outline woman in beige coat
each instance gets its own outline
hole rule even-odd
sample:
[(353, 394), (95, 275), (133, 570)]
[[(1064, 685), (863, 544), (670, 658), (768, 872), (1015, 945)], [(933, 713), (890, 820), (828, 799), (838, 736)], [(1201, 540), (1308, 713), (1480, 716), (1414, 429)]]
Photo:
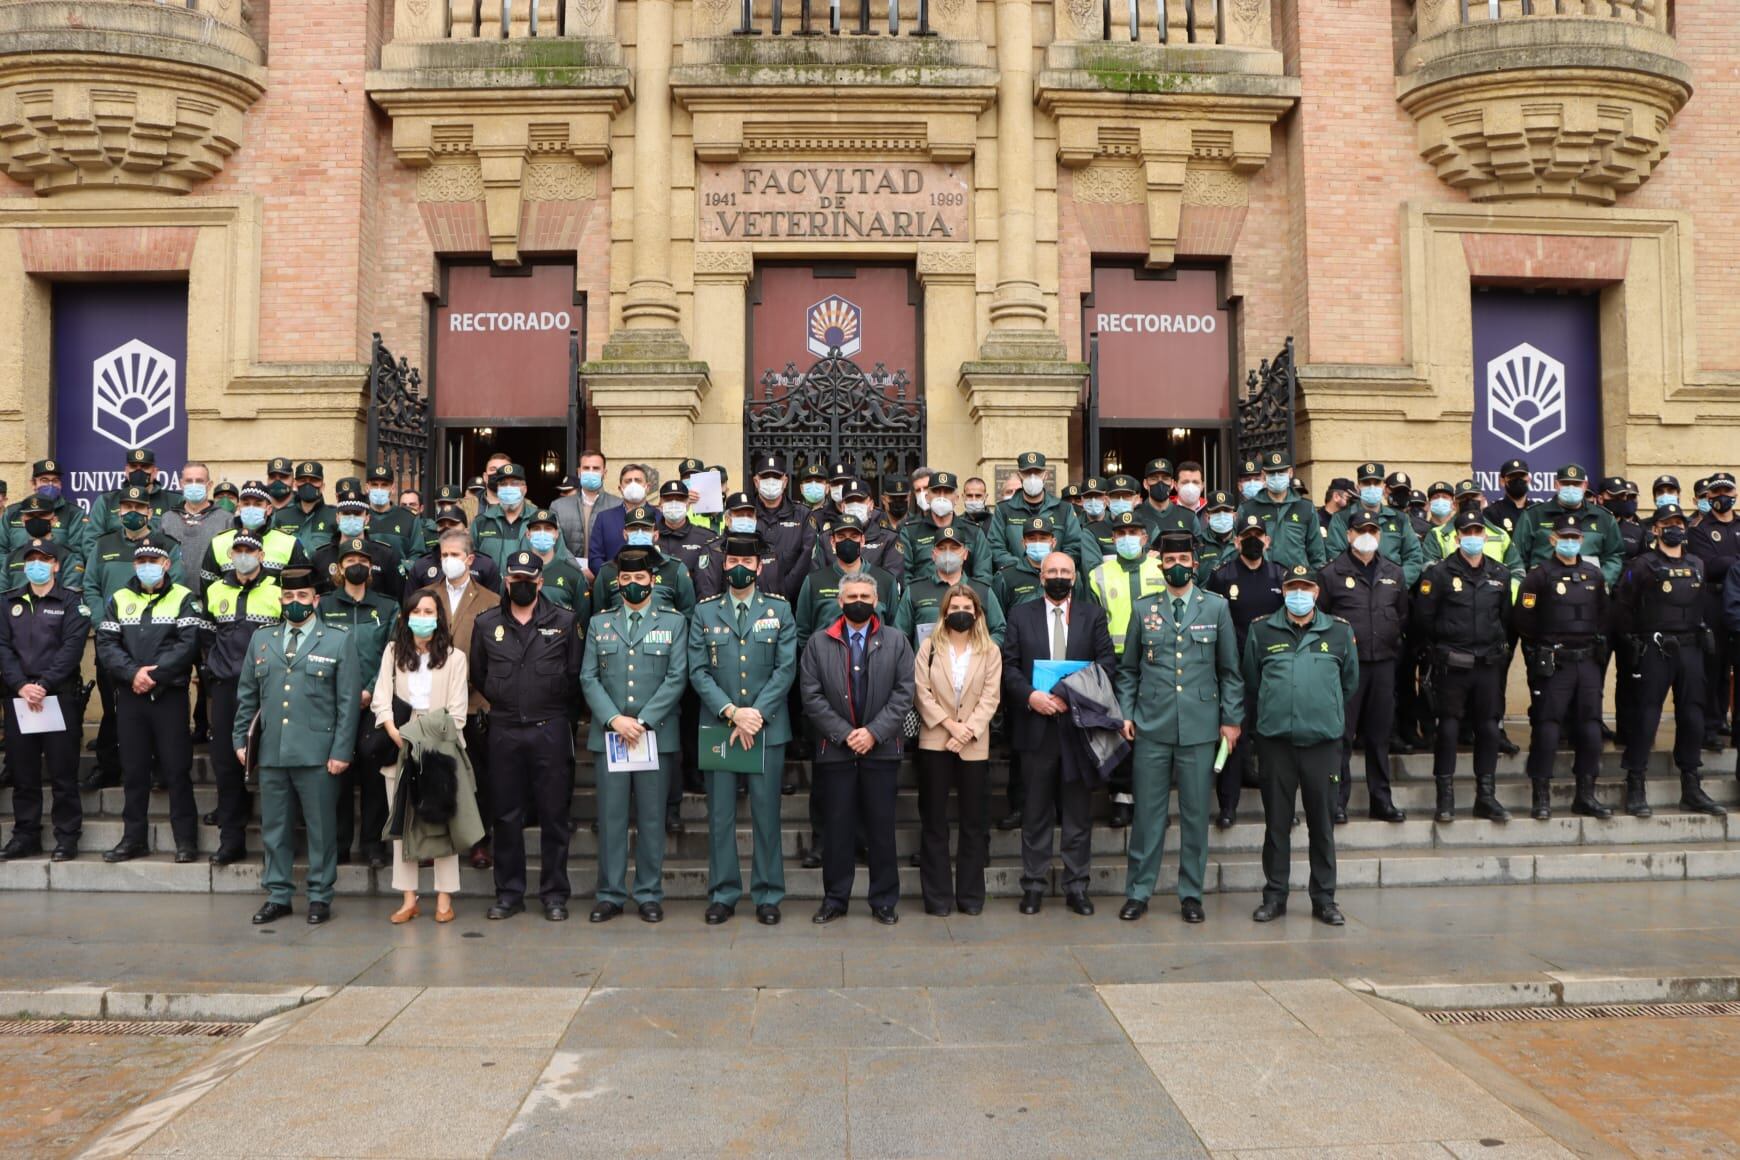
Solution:
[[(918, 759), (919, 803), (921, 818), (920, 876), (926, 914), (946, 916), (957, 906), (964, 915), (979, 915), (984, 904), (988, 846), (988, 734), (1000, 700), (1002, 659), (988, 632), (983, 604), (975, 589), (962, 582), (944, 594), (941, 622), (919, 648), (915, 660), (915, 706), (921, 718)], [(951, 786), (959, 796), (958, 850), (952, 884), (949, 869), (948, 802)]]
[[(469, 693), (467, 657), (451, 640), (445, 603), (434, 589), (424, 589), (411, 596), (386, 648), (371, 701), (377, 722), (402, 751), (404, 743), (394, 717), (394, 699), (410, 706), (412, 720), (434, 709), (446, 709), (457, 731), (464, 727)], [(394, 839), (392, 887), (403, 892), (403, 906), (390, 917), (395, 925), (419, 917), (417, 860), (407, 860), (403, 840)], [(454, 919), (450, 896), (460, 888), (458, 855), (434, 858), (433, 874), (437, 898), (436, 921), (443, 924)], [(394, 800), (400, 761), (382, 769), (389, 803)]]

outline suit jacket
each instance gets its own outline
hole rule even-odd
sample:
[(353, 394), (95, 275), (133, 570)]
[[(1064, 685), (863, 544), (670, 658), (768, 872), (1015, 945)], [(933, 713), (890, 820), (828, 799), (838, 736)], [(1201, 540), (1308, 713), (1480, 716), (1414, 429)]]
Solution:
[(919, 646), (915, 663), (915, 701), (922, 723), (918, 742), (920, 750), (945, 750), (949, 735), (942, 723), (946, 718), (965, 724), (973, 731), (974, 739), (958, 754), (963, 761), (988, 760), (990, 723), (1001, 700), (1002, 654), (994, 644), (987, 649), (975, 649), (970, 659), (959, 703), (955, 698), (950, 651), (945, 641), (940, 647), (937, 640), (946, 634), (940, 629)]
[(619, 499), (615, 507), (595, 512), (592, 528), (588, 538), (586, 556), (591, 570), (596, 575), (602, 565), (613, 561), (625, 543), (624, 524), (626, 509)]
[[(489, 590), (473, 579), (469, 584), (456, 609), (451, 611), (449, 617), (450, 633), (457, 646), (463, 648), (463, 642), (470, 642), (477, 617), (483, 612), (501, 604), (500, 594)], [(479, 691), (472, 690), (469, 695), (467, 710), (473, 716), (488, 710), (488, 702)], [(444, 603), (447, 599), (445, 579), (436, 582), (433, 586)]]
[[(579, 492), (572, 495), (561, 496), (552, 501), (548, 510), (556, 516), (563, 541), (570, 555), (576, 558), (586, 557), (591, 529), (587, 522), (587, 509)], [(620, 496), (601, 490), (596, 503), (590, 508), (593, 523), (603, 512), (624, 506)], [(596, 564), (592, 570), (596, 572)]]
[(324, 767), (329, 760), (352, 761), (360, 716), (361, 670), (353, 639), (345, 630), (310, 617), (295, 658), (285, 660), (283, 625), (265, 625), (253, 635), (241, 673), (232, 739), (235, 749), (246, 748), (254, 714), (259, 713), (258, 763), (264, 767)]
[[(1066, 713), (1051, 718), (1032, 712), (1027, 702), (1034, 689), (1032, 681), (1034, 661), (1050, 658), (1049, 601), (1042, 597), (1019, 604), (1008, 610), (1004, 645), (1002, 650), (1004, 699), (1012, 715), (1012, 740), (1017, 747), (1033, 749), (1041, 745), (1047, 733), (1069, 719)], [(1117, 659), (1104, 610), (1089, 600), (1077, 597), (1071, 600), (1065, 659), (1099, 663), (1109, 680), (1114, 678)]]

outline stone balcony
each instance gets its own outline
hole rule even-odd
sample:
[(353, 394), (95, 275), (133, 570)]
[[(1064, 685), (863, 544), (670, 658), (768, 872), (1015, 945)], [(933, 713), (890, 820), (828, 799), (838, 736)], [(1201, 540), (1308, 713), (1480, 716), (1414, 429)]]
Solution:
[(243, 141), (245, 113), (264, 90), (266, 77), (261, 50), (248, 31), (243, 0), (0, 0), (0, 162), (11, 176), (46, 196), (81, 189), (128, 189), (184, 194), (217, 172)]
[(1669, 123), (1693, 92), (1690, 70), (1679, 58), (1667, 0), (1414, 0), (1415, 39), (1400, 63), (1397, 96), (1417, 122), (1419, 151), (1445, 182), (1478, 201), (1513, 201), (1542, 198), (1608, 204), (1644, 183), (1668, 151)]

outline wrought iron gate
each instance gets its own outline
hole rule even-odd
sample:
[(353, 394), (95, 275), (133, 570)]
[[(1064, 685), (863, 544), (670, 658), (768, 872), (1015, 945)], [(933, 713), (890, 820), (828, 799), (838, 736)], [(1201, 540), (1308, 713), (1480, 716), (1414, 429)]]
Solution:
[(1249, 373), (1246, 397), (1238, 402), (1236, 438), (1238, 460), (1256, 459), (1269, 452), (1282, 450), (1291, 460), (1295, 452), (1295, 404), (1297, 381), (1294, 358), (1294, 339), (1289, 335), (1282, 350), (1272, 360), (1264, 359), (1258, 368)]
[(746, 400), (743, 425), (745, 462), (766, 454), (783, 454), (792, 475), (811, 464), (847, 463), (880, 494), (887, 481), (905, 476), (924, 462), (926, 435), (925, 402), (903, 369), (890, 374), (880, 362), (868, 373), (834, 348), (802, 374), (792, 362), (779, 374), (769, 368), (760, 380), (761, 393)]
[(400, 488), (415, 487), (427, 503), (432, 443), (432, 411), (429, 399), (420, 393), (420, 374), (402, 358), (396, 360), (377, 332), (373, 337), (369, 383), (367, 445), (370, 467), (384, 465), (392, 472)]

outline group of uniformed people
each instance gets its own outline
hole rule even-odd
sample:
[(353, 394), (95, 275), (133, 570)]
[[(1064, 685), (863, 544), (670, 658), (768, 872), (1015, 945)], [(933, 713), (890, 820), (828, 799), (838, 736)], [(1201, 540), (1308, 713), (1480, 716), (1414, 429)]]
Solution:
[[(1131, 827), (1125, 919), (1140, 918), (1155, 888), (1171, 789), (1180, 797), (1182, 917), (1200, 922), (1208, 823), (1231, 827), (1243, 788), (1260, 787), (1266, 821), (1263, 922), (1283, 913), (1296, 798), (1309, 828), (1313, 912), (1336, 925), (1333, 826), (1347, 820), (1352, 752), (1362, 747), (1371, 817), (1396, 822), (1389, 754), (1432, 747), (1439, 823), (1453, 821), (1457, 746), (1473, 743), (1474, 817), (1509, 821), (1494, 788), (1507, 671), (1520, 644), (1530, 691), (1532, 817), (1550, 818), (1549, 780), (1562, 739), (1574, 749), (1575, 813), (1611, 817), (1596, 792), (1604, 668), (1617, 660), (1626, 811), (1648, 816), (1643, 776), (1668, 691), (1674, 694), (1682, 808), (1720, 815), (1699, 781), (1703, 751), (1720, 747), (1740, 637), (1740, 532), (1732, 474), (1699, 480), (1689, 506), (1675, 477), (1660, 476), (1642, 513), (1635, 484), (1562, 466), (1551, 498), (1531, 502), (1528, 465), (1503, 465), (1504, 498), (1491, 504), (1471, 478), (1414, 492), (1407, 476), (1368, 462), (1313, 505), (1282, 452), (1240, 463), (1235, 493), (1205, 490), (1201, 465), (1155, 459), (1137, 476), (1094, 477), (1054, 494), (1043, 454), (1022, 453), (997, 503), (983, 480), (926, 469), (875, 487), (848, 464), (789, 470), (779, 455), (751, 461), (750, 490), (728, 493), (716, 515), (696, 512), (705, 463), (687, 459), (653, 497), (644, 465), (620, 467), (617, 494), (605, 488), (605, 456), (588, 450), (547, 509), (529, 503), (526, 470), (498, 455), (465, 488), (443, 487), (429, 510), (384, 467), (339, 482), (329, 505), (320, 462), (271, 459), (262, 478), (231, 487), (189, 462), (172, 491), (149, 449), (131, 450), (122, 484), (85, 511), (65, 496), (55, 460), (33, 465), (31, 494), (5, 509), (6, 592), (0, 596), (0, 665), (16, 823), (0, 858), (41, 854), (43, 777), (52, 788), (53, 859), (78, 856), (82, 654), (93, 635), (103, 716), (88, 787), (124, 785), (124, 835), (105, 861), (144, 855), (151, 789), (167, 789), (176, 861), (198, 857), (191, 746), (213, 737), (218, 866), (245, 859), (251, 792), (260, 794), (267, 922), (289, 913), (295, 819), (307, 830), (309, 922), (327, 919), (337, 866), (358, 853), (376, 869), (387, 865), (389, 804), (380, 771), (398, 760), (369, 705), (384, 651), (407, 600), (434, 593), (469, 664), (470, 698), (462, 726), (487, 836), (468, 851), (474, 867), (496, 870), (491, 919), (519, 914), (528, 888), (524, 828), (541, 831), (539, 898), (547, 919), (566, 919), (575, 731), (585, 719), (597, 777), (599, 870), (592, 921), (613, 919), (632, 901), (644, 921), (662, 919), (664, 839), (682, 832), (682, 792), (707, 795), (710, 924), (729, 920), (743, 895), (735, 838), (736, 797), (748, 797), (753, 833), (750, 893), (759, 922), (777, 923), (784, 892), (779, 805), (789, 748), (812, 748), (857, 767), (862, 801), (841, 813), (818, 786), (804, 865), (840, 867), (848, 843), (885, 858), (882, 761), (913, 750), (911, 671), (882, 691), (876, 633), (897, 633), (909, 651), (968, 609), (1000, 649), (1022, 604), (1105, 631), (1107, 652), (1083, 645), (1114, 688), (1129, 754), (1110, 769), (1111, 825)], [(1086, 833), (1085, 795), (1057, 792), (1057, 748), (1017, 746), (1000, 828), (1044, 828)], [(821, 735), (833, 678), (804, 668), (851, 640), (839, 693), (901, 708), (895, 735), (851, 742)], [(1033, 688), (1032, 641), (1004, 677), (1006, 734), (1055, 707)], [(51, 699), (71, 727), (57, 732), (23, 728)], [(1074, 629), (1046, 642), (1052, 661), (1074, 657)], [(818, 922), (844, 911), (832, 895)]]

